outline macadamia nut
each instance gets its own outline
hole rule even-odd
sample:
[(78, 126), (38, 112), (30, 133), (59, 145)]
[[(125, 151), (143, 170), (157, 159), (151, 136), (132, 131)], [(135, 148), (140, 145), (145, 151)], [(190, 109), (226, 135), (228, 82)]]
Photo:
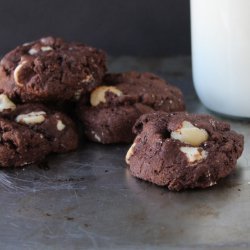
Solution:
[(207, 158), (208, 153), (200, 147), (180, 147), (180, 151), (184, 153), (185, 154), (187, 158), (189, 163), (192, 163), (201, 161)]
[(130, 159), (131, 157), (134, 153), (134, 149), (136, 145), (136, 143), (133, 143), (129, 149), (126, 155), (125, 160), (128, 165), (130, 163)]
[(18, 115), (16, 118), (16, 122), (28, 125), (40, 124), (40, 123), (44, 122), (46, 113), (43, 111), (40, 111), (36, 112), (32, 112), (25, 114)]
[(7, 95), (3, 94), (1, 94), (0, 97), (0, 112), (3, 112), (5, 110), (14, 110), (16, 109), (16, 105), (9, 99)]
[(64, 130), (66, 126), (61, 120), (58, 120), (57, 123), (57, 130), (60, 131)]
[(13, 74), (14, 78), (16, 84), (20, 86), (23, 86), (23, 84), (21, 80), (21, 73), (22, 69), (27, 62), (26, 61), (22, 61), (15, 69)]
[(172, 131), (171, 134), (171, 138), (193, 146), (198, 146), (204, 142), (208, 139), (208, 134), (206, 130), (205, 129), (201, 129), (197, 127), (196, 127), (191, 123), (187, 121), (183, 121), (181, 128), (177, 129), (176, 131)]
[(34, 54), (38, 53), (38, 50), (34, 48), (32, 48), (27, 52), (31, 55), (35, 55)]
[(123, 95), (122, 94), (122, 91), (113, 86), (101, 86), (99, 87), (98, 87), (91, 93), (90, 102), (92, 106), (96, 106), (102, 102), (103, 103), (107, 102), (106, 101), (105, 96), (106, 92), (111, 92), (116, 95), (119, 96)]
[(41, 46), (41, 50), (44, 51), (42, 52), (49, 51), (53, 50), (53, 48), (49, 46), (44, 46), (42, 48)]

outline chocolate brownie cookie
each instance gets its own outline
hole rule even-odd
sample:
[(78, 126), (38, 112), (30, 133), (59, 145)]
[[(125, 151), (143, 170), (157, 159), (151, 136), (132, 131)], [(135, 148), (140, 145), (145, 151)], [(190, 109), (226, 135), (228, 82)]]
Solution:
[(216, 184), (218, 180), (228, 175), (235, 169), (237, 160), (240, 156), (243, 150), (244, 141), (243, 136), (238, 134), (230, 129), (230, 125), (224, 122), (215, 120), (214, 118), (208, 115), (200, 115), (190, 114), (182, 112), (176, 113), (155, 112), (153, 113), (144, 115), (140, 117), (133, 128), (137, 136), (126, 156), (126, 161), (130, 168), (131, 174), (136, 177), (156, 184), (161, 186), (165, 186), (169, 189), (178, 191), (182, 189), (193, 188), (204, 188), (212, 186)]
[(72, 120), (64, 114), (60, 112), (50, 110), (46, 106), (39, 104), (30, 104), (16, 105), (5, 95), (1, 93), (0, 98), (0, 167), (21, 166), (40, 161), (47, 155), (50, 153), (62, 153), (71, 151), (76, 149), (78, 145), (78, 137), (75, 126)]
[(132, 128), (136, 120), (143, 114), (155, 111), (156, 110), (163, 110), (167, 112), (176, 111), (183, 111), (185, 108), (182, 94), (179, 89), (167, 83), (162, 79), (151, 73), (126, 72), (128, 73), (116, 74), (107, 74), (104, 78), (104, 86), (99, 86), (91, 93), (90, 97), (83, 98), (79, 104), (78, 113), (80, 118), (83, 123), (86, 136), (91, 140), (105, 144), (112, 143), (128, 143), (133, 140), (135, 136), (132, 132)]
[(98, 85), (106, 71), (105, 61), (106, 57), (104, 52), (80, 43), (68, 43), (59, 38), (47, 37), (34, 42), (19, 46), (4, 56), (0, 63), (0, 93), (4, 93), (14, 100), (20, 100), (24, 102), (36, 101), (40, 102), (49, 101), (61, 101), (79, 99), (82, 94), (91, 90)]

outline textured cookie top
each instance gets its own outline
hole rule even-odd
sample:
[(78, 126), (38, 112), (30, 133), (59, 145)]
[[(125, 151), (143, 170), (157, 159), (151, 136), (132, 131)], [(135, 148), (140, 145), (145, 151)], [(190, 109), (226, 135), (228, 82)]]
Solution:
[[(151, 113), (141, 116), (135, 124), (133, 129), (135, 134), (147, 134), (152, 139), (162, 139), (162, 141), (170, 141), (178, 146), (202, 147), (202, 149), (210, 151), (219, 146), (226, 147), (225, 149), (233, 147), (238, 158), (241, 154), (243, 149), (243, 136), (238, 134), (230, 129), (230, 125), (225, 122), (216, 120), (211, 115), (191, 114), (183, 112), (172, 113), (158, 112)], [(228, 141), (231, 145), (224, 143)]]
[(19, 46), (4, 56), (0, 63), (0, 92), (7, 94), (10, 98), (19, 99), (24, 102), (33, 101), (43, 101), (70, 100), (79, 99), (82, 94), (92, 90), (101, 81), (106, 69), (105, 63), (106, 57), (103, 51), (90, 47), (80, 43), (68, 43), (59, 38), (47, 37), (34, 42), (29, 43)]
[[(42, 104), (30, 104), (16, 105), (2, 93), (0, 96), (0, 154), (0, 166), (20, 166), (25, 165), (43, 158), (48, 154), (53, 152), (58, 153), (66, 152), (77, 149), (78, 144), (78, 137), (75, 125), (71, 119), (63, 113), (51, 110)], [(13, 155), (10, 158), (9, 155)]]
[(185, 107), (182, 94), (178, 88), (173, 86), (169, 84), (164, 80), (157, 76), (151, 73), (127, 72), (126, 73), (116, 74), (107, 74), (104, 78), (104, 86), (97, 87), (91, 94), (90, 98), (90, 102), (92, 106), (97, 106), (104, 107), (122, 105), (140, 103), (148, 106), (156, 110), (163, 110), (167, 112), (174, 111), (183, 111)]
[(243, 150), (244, 141), (242, 136), (231, 130), (229, 124), (215, 119), (208, 115), (199, 115), (184, 113), (185, 112), (176, 113), (154, 112), (154, 113), (143, 115), (136, 123), (134, 127), (134, 131), (137, 135), (133, 145), (127, 153), (126, 160), (129, 165), (133, 175), (160, 185), (166, 186), (172, 190), (178, 190), (187, 188), (202, 187), (202, 188), (214, 185), (219, 179), (228, 175), (235, 167), (236, 161), (240, 156)]

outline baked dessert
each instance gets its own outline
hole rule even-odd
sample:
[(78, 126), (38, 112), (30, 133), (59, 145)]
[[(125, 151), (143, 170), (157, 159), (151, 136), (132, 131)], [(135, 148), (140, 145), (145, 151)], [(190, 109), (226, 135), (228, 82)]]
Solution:
[(178, 191), (183, 189), (194, 188), (206, 188), (214, 185), (222, 178), (226, 177), (235, 169), (237, 160), (242, 153), (244, 141), (243, 136), (231, 130), (229, 124), (215, 119), (208, 115), (202, 115), (190, 114), (183, 112), (175, 113), (155, 112), (150, 114), (146, 114), (139, 118), (134, 127), (134, 131), (137, 135), (126, 156), (126, 161), (133, 176), (151, 182), (160, 186), (165, 186), (169, 189)]
[(81, 95), (92, 90), (101, 82), (106, 70), (106, 56), (103, 51), (90, 47), (80, 43), (66, 42), (60, 38), (46, 37), (39, 40), (19, 46), (4, 56), (0, 63), (0, 93), (3, 93), (13, 100), (24, 102), (50, 102), (74, 100), (79, 100)]
[(182, 93), (178, 88), (171, 85), (159, 77), (151, 73), (127, 72), (128, 73), (114, 74), (107, 74), (104, 78), (103, 85), (98, 87), (79, 102), (78, 109), (78, 115), (83, 124), (83, 128), (86, 135), (89, 140), (105, 144), (114, 143), (131, 143), (135, 136), (132, 132), (132, 128), (136, 120), (143, 114), (155, 111), (156, 110), (162, 110), (168, 112), (179, 111), (183, 111), (185, 107)]
[(0, 94), (0, 167), (10, 167), (14, 166), (17, 167), (40, 161), (46, 157), (49, 153), (65, 153), (76, 149), (78, 145), (78, 134), (74, 122), (66, 115), (60, 112), (54, 111), (41, 104), (30, 104), (16, 105), (4, 94)]

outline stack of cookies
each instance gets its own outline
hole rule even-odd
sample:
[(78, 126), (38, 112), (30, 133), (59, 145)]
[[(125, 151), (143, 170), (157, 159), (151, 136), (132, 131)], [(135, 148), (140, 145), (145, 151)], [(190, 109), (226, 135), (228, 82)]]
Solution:
[(77, 149), (80, 140), (75, 120), (80, 120), (80, 126), (88, 140), (104, 144), (117, 143), (131, 143), (135, 140), (127, 154), (126, 161), (130, 168), (132, 174), (137, 177), (167, 187), (172, 190), (180, 190), (185, 188), (204, 187), (212, 186), (221, 178), (229, 174), (235, 167), (237, 158), (241, 155), (243, 148), (243, 137), (232, 131), (228, 124), (216, 121), (212, 117), (187, 114), (183, 112), (185, 108), (183, 96), (180, 90), (152, 73), (127, 72), (116, 74), (106, 72), (106, 56), (103, 51), (78, 43), (66, 42), (59, 38), (47, 37), (34, 42), (21, 45), (4, 56), (0, 63), (0, 167), (18, 167), (41, 161), (48, 155), (52, 153), (65, 153)]

